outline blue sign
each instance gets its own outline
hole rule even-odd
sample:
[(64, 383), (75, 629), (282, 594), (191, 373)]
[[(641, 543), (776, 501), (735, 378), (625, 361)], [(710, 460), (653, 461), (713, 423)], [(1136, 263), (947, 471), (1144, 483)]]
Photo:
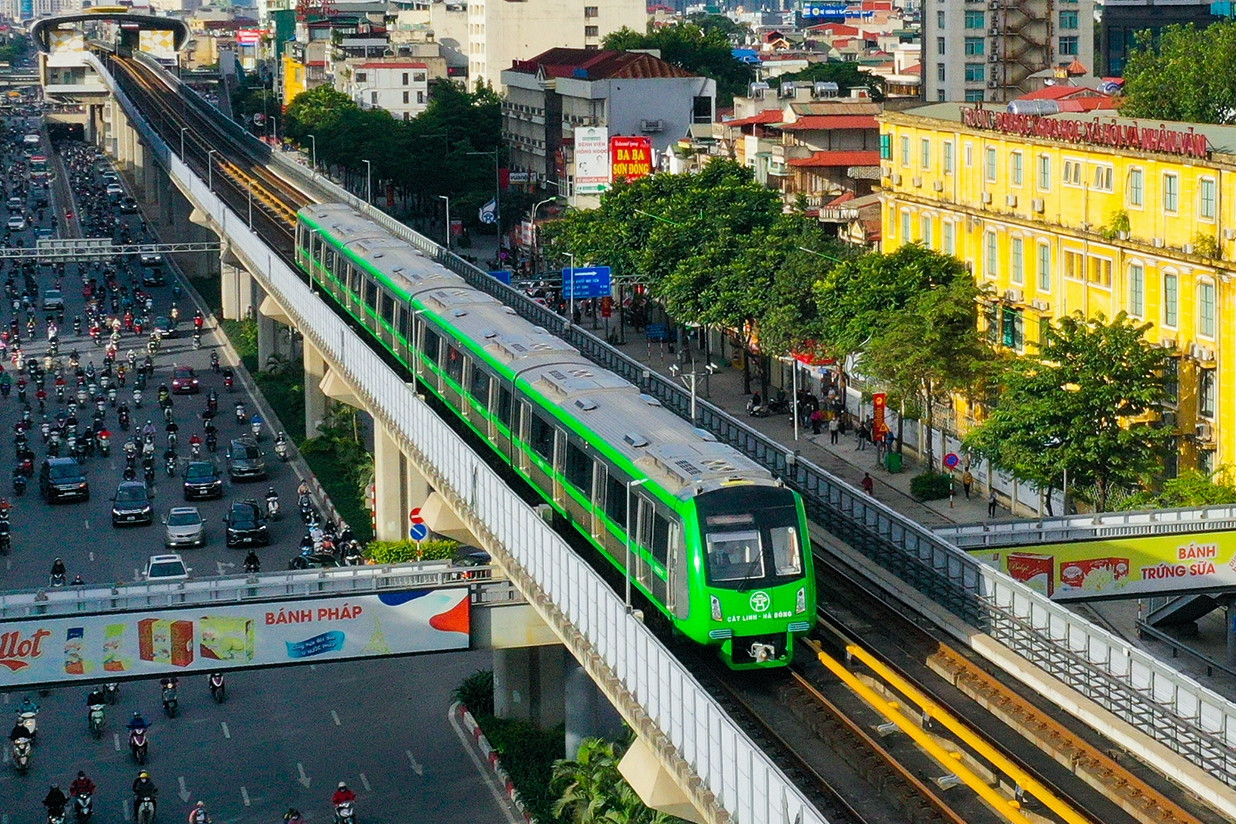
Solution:
[(511, 283), (512, 271), (503, 269), (505, 270), (497, 270), (488, 272), (489, 275), (499, 280), (509, 286)]
[(846, 4), (816, 3), (803, 3), (800, 13), (803, 18), (843, 20), (847, 15), (848, 8)]
[(594, 267), (563, 269), (563, 283), (562, 298), (567, 299), (585, 299), (607, 297), (612, 295), (611, 275), (611, 267), (600, 266)]
[(409, 535), (411, 539), (419, 542), (424, 540), (428, 537), (429, 529), (425, 524), (420, 523), (410, 525), (409, 531)]

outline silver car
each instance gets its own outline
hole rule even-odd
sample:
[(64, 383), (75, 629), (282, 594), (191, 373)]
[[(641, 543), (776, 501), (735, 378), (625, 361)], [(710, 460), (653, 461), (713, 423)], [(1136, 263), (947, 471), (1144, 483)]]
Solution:
[(165, 544), (169, 547), (191, 546), (202, 546), (204, 542), (204, 522), (197, 507), (173, 507), (163, 521), (166, 528)]

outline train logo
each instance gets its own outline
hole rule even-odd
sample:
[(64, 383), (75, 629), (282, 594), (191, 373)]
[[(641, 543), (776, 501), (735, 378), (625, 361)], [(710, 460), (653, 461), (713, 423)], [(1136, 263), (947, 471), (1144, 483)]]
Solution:
[(761, 613), (766, 612), (770, 606), (770, 597), (765, 591), (756, 591), (750, 596), (749, 603), (752, 610)]

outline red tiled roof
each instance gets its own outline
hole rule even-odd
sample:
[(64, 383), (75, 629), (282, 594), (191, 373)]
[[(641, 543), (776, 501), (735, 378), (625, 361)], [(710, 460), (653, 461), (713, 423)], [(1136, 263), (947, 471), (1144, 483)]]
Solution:
[(1108, 96), (1089, 97), (1071, 98), (1057, 101), (1060, 112), (1083, 112), (1099, 110), (1113, 110), (1117, 108), (1114, 99)]
[(734, 120), (724, 121), (722, 125), (737, 127), (751, 125), (764, 125), (781, 123), (783, 119), (783, 112), (778, 109), (767, 109), (752, 117)]
[(875, 116), (853, 115), (805, 115), (799, 117), (794, 123), (784, 123), (780, 128), (787, 131), (812, 130), (858, 129), (877, 129), (878, 125)]
[(848, 191), (824, 205), (827, 208), (837, 207), (856, 198), (855, 193)]
[(696, 76), (691, 72), (646, 53), (611, 50), (594, 50), (563, 48), (552, 48), (528, 60), (513, 61), (512, 70), (534, 75), (540, 70), (550, 77), (563, 78), (578, 76), (591, 80), (624, 78), (631, 79), (688, 77)]
[(844, 24), (834, 23), (826, 23), (820, 25), (809, 27), (808, 31), (816, 32), (827, 35), (855, 35), (859, 34), (859, 28)]
[(880, 165), (880, 153), (876, 151), (818, 151), (805, 158), (790, 159), (789, 165), (794, 167), (823, 168), (862, 166), (874, 167)]
[(922, 71), (922, 66), (921, 63), (905, 67), (900, 73), (904, 75), (921, 75)]

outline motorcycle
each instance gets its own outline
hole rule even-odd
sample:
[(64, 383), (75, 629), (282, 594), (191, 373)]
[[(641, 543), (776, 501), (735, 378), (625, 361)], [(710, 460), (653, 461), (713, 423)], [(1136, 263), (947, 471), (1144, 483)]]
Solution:
[(239, 401), (235, 404), (234, 413), (237, 424), (243, 426), (247, 420), (247, 412), (244, 403)]
[(32, 747), (32, 740), (27, 738), (20, 738), (12, 742), (11, 760), (17, 772), (23, 775), (27, 772), (30, 766)]
[(103, 688), (104, 696), (108, 704), (114, 705), (118, 702), (119, 694), (119, 682), (106, 682)]
[(768, 417), (770, 411), (767, 406), (761, 403), (757, 403), (755, 398), (748, 399), (746, 406), (746, 412), (749, 416), (759, 418)]
[(193, 335), (192, 342), (192, 348), (195, 350), (199, 350), (202, 345), (201, 333), (196, 331), (195, 331)]
[(217, 374), (220, 370), (220, 363), (217, 351), (212, 351), (210, 356), (211, 370)]
[(280, 504), (278, 496), (268, 496), (266, 499), (267, 516), (269, 520), (279, 520)]
[(135, 800), (135, 819), (138, 824), (154, 824), (156, 812), (156, 803), (154, 797), (145, 797)]
[(66, 582), (65, 575), (57, 573), (50, 576), (50, 585), (53, 587), (64, 587)]
[(57, 809), (49, 808), (47, 812), (47, 824), (65, 824), (66, 816), (66, 808), (63, 806)]
[(153, 463), (150, 463), (144, 466), (144, 479), (148, 487), (149, 486), (153, 486), (156, 474)]
[(26, 477), (19, 467), (13, 470), (12, 479), (12, 483), (14, 496), (23, 496), (26, 488)]
[(335, 805), (335, 818), (336, 824), (355, 824), (354, 802), (350, 801), (345, 801)]
[(91, 793), (79, 793), (74, 796), (74, 808), (77, 824), (88, 824), (93, 814), (93, 796)]
[(105, 718), (105, 705), (90, 705), (88, 713), (88, 727), (90, 732), (95, 739), (99, 739), (102, 735), (102, 731)]
[(32, 710), (18, 711), (17, 716), (17, 724), (26, 730), (33, 741), (37, 736), (37, 718), (38, 712), (37, 708)]
[(102, 457), (110, 457), (110, 444), (111, 440), (109, 435), (99, 433), (96, 437), (99, 451)]
[(147, 728), (144, 728), (130, 730), (129, 743), (131, 753), (135, 761), (140, 765), (145, 765), (148, 754)]
[(168, 456), (165, 460), (165, 467), (166, 473), (169, 478), (175, 476), (177, 468), (177, 459), (173, 456)]
[(212, 673), (209, 677), (209, 688), (212, 696), (216, 702), (222, 704), (226, 699), (226, 685), (222, 673)]
[(289, 458), (289, 447), (286, 437), (281, 437), (274, 442), (274, 450), (279, 461), (283, 462), (287, 462)]
[(256, 413), (251, 420), (251, 430), (254, 440), (261, 440), (261, 435), (263, 427), (263, 423), (259, 416)]
[(162, 692), (162, 702), (165, 713), (169, 719), (176, 716), (178, 709), (178, 702), (176, 690), (175, 686), (164, 686)]
[(10, 523), (7, 518), (0, 520), (0, 555), (8, 555), (11, 545)]

